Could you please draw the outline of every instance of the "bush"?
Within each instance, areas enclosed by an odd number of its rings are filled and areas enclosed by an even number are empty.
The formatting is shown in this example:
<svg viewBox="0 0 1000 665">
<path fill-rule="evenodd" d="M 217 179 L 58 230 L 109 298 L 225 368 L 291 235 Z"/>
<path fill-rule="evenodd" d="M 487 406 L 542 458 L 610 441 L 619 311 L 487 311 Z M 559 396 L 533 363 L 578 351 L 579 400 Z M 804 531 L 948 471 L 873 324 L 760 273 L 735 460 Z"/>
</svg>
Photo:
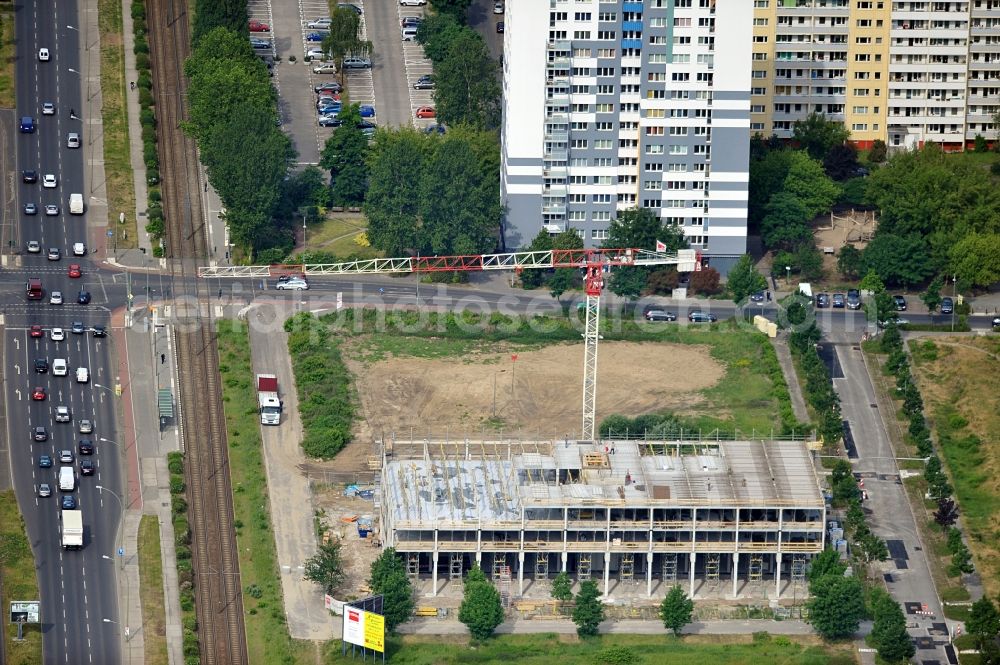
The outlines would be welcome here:
<svg viewBox="0 0 1000 665">
<path fill-rule="evenodd" d="M 146 53 L 140 53 L 136 55 L 136 67 L 138 71 L 144 71 L 149 69 L 150 65 L 150 56 Z"/>
<path fill-rule="evenodd" d="M 182 514 L 186 513 L 187 509 L 187 504 L 186 500 L 182 497 L 178 496 L 171 497 L 171 505 L 172 511 L 174 515 Z"/>
<path fill-rule="evenodd" d="M 183 476 L 179 474 L 171 474 L 170 479 L 170 485 L 169 487 L 171 494 L 181 494 L 185 491 L 186 487 Z"/>
<path fill-rule="evenodd" d="M 149 48 L 148 43 L 145 37 L 141 36 L 136 36 L 133 51 L 135 55 L 144 54 L 149 55 Z"/>
<path fill-rule="evenodd" d="M 140 112 L 140 124 L 144 127 L 156 127 L 155 112 L 150 108 L 143 108 Z"/>
<path fill-rule="evenodd" d="M 142 90 L 147 90 L 152 91 L 153 85 L 151 74 L 147 71 L 140 72 L 140 73 L 136 82 L 138 87 Z"/>
<path fill-rule="evenodd" d="M 139 100 L 140 106 L 146 108 L 150 107 L 153 103 L 153 99 L 152 94 L 150 90 L 144 88 L 140 88 L 139 93 Z"/>
<path fill-rule="evenodd" d="M 141 133 L 141 137 L 145 145 L 146 144 L 155 144 L 157 140 L 156 135 L 155 129 L 151 126 L 146 125 L 142 126 Z"/>
<path fill-rule="evenodd" d="M 705 268 L 704 270 L 692 272 L 690 276 L 690 289 L 695 293 L 705 295 L 713 295 L 721 292 L 720 277 L 719 272 L 712 268 Z"/>
<path fill-rule="evenodd" d="M 168 463 L 168 471 L 173 474 L 183 474 L 184 470 L 183 463 L 183 454 L 179 452 L 172 452 L 167 455 Z"/>
<path fill-rule="evenodd" d="M 145 6 L 143 2 L 133 2 L 130 9 L 131 17 L 135 20 L 145 20 L 146 16 Z"/>
</svg>

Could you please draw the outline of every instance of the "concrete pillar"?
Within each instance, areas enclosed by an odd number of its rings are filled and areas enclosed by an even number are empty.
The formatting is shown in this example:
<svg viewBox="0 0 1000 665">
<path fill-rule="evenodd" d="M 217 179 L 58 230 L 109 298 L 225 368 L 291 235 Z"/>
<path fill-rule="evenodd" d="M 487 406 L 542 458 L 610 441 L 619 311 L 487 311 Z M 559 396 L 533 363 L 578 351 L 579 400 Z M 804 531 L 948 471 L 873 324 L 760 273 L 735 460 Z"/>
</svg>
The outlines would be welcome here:
<svg viewBox="0 0 1000 665">
<path fill-rule="evenodd" d="M 438 571 L 439 553 L 435 550 L 432 554 L 432 596 L 437 596 L 438 590 Z"/>
<path fill-rule="evenodd" d="M 688 597 L 694 599 L 695 583 L 696 553 L 692 552 L 690 555 L 689 580 L 690 587 Z"/>
<path fill-rule="evenodd" d="M 653 562 L 654 556 L 652 552 L 648 552 L 646 556 L 647 562 L 647 597 L 650 597 L 652 594 L 652 574 Z"/>
<path fill-rule="evenodd" d="M 775 598 L 776 600 L 780 599 L 781 573 L 781 552 L 775 554 Z"/>
<path fill-rule="evenodd" d="M 610 565 L 611 555 L 609 552 L 605 552 L 604 557 L 604 596 L 607 597 L 609 593 L 610 571 Z"/>
<path fill-rule="evenodd" d="M 568 572 L 568 554 L 565 550 L 561 554 L 561 572 Z"/>
<path fill-rule="evenodd" d="M 524 575 L 525 553 L 520 551 L 518 554 L 519 569 L 518 574 L 519 596 L 523 596 L 524 591 L 523 588 Z"/>
<path fill-rule="evenodd" d="M 478 548 L 475 554 L 475 562 L 477 566 L 481 568 L 482 566 L 482 551 Z"/>
<path fill-rule="evenodd" d="M 738 571 L 739 553 L 734 553 L 733 556 L 732 574 L 733 578 L 733 597 L 734 599 L 738 597 Z"/>
</svg>

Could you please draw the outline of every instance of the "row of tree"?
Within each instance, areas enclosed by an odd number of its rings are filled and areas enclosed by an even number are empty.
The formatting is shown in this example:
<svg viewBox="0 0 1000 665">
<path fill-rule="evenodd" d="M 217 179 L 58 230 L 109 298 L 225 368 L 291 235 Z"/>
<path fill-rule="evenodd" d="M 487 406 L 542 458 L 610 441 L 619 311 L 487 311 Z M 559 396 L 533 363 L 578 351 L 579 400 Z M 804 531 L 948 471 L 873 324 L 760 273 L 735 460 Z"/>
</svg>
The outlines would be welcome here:
<svg viewBox="0 0 1000 665">
<path fill-rule="evenodd" d="M 818 431 L 826 446 L 832 451 L 843 438 L 843 429 L 839 397 L 833 389 L 827 368 L 816 348 L 822 334 L 814 323 L 806 329 L 793 331 L 789 338 L 789 346 L 797 360 L 804 384 L 804 395 L 812 407 L 818 421 Z"/>
<path fill-rule="evenodd" d="M 441 5 L 434 3 L 446 10 L 431 14 L 418 27 L 417 38 L 433 66 L 435 108 L 437 121 L 450 127 L 462 124 L 482 130 L 494 130 L 499 127 L 501 116 L 501 90 L 498 66 L 481 35 L 464 24 L 465 12 L 449 3 Z"/>
<path fill-rule="evenodd" d="M 133 48 L 136 63 L 138 96 L 140 111 L 139 117 L 143 147 L 143 160 L 146 168 L 147 190 L 147 222 L 145 228 L 153 244 L 153 254 L 158 257 L 163 255 L 162 239 L 165 233 L 165 221 L 162 205 L 162 196 L 159 184 L 159 161 L 155 103 L 152 87 L 151 61 L 147 32 L 146 9 L 143 0 L 132 0 L 130 11 L 133 20 L 134 42 Z"/>
<path fill-rule="evenodd" d="M 954 526 L 959 515 L 958 507 L 952 496 L 953 490 L 939 458 L 936 454 L 924 414 L 924 403 L 910 368 L 909 359 L 893 315 L 889 319 L 879 343 L 881 351 L 887 354 L 886 367 L 896 378 L 896 394 L 903 401 L 902 412 L 909 418 L 908 435 L 909 441 L 916 446 L 919 455 L 927 458 L 924 474 L 930 498 L 938 504 L 933 518 L 942 528 L 947 529 L 947 548 L 952 557 L 948 570 L 949 575 L 956 577 L 974 572 L 971 554 L 958 528 Z"/>
<path fill-rule="evenodd" d="M 226 220 L 232 241 L 252 259 L 254 250 L 274 243 L 276 219 L 284 216 L 286 206 L 286 177 L 295 154 L 289 138 L 281 131 L 276 92 L 264 63 L 255 56 L 243 31 L 238 32 L 225 27 L 216 27 L 200 37 L 184 67 L 190 82 L 188 90 L 190 121 L 185 128 L 198 142 L 202 162 L 226 210 Z"/>
</svg>

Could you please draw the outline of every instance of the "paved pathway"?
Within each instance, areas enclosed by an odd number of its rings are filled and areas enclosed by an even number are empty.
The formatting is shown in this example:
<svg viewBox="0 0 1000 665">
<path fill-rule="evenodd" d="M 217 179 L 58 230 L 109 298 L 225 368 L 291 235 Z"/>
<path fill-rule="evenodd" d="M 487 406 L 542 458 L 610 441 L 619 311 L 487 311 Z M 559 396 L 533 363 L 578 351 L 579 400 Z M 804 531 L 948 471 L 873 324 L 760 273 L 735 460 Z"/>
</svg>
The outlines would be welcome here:
<svg viewBox="0 0 1000 665">
<path fill-rule="evenodd" d="M 139 247 L 145 250 L 148 256 L 152 256 L 152 245 L 146 231 L 148 200 L 145 164 L 143 160 L 143 148 L 140 118 L 139 92 L 138 87 L 132 88 L 132 84 L 138 79 L 134 49 L 134 34 L 130 0 L 122 0 L 123 37 L 125 61 L 125 77 L 127 82 L 126 97 L 130 151 L 130 158 L 133 175 L 135 202 L 135 213 Z"/>
<path fill-rule="evenodd" d="M 786 382 L 788 386 L 793 412 L 797 420 L 802 423 L 810 423 L 810 417 L 799 381 L 794 366 L 793 360 L 788 343 L 788 336 L 784 333 L 779 333 L 777 337 L 771 340 L 773 345 Z"/>
<path fill-rule="evenodd" d="M 764 631 L 774 634 L 791 635 L 811 635 L 813 631 L 809 625 L 804 622 L 796 620 L 775 621 L 771 620 L 721 621 L 693 622 L 683 629 L 683 634 L 747 634 Z M 496 629 L 497 634 L 522 634 L 543 633 L 576 634 L 576 624 L 568 618 L 560 619 L 507 620 Z M 399 632 L 406 634 L 435 635 L 468 634 L 465 625 L 454 619 L 416 619 L 400 626 Z M 600 624 L 599 632 L 606 634 L 666 634 L 663 623 L 655 620 L 624 620 L 620 621 L 606 621 Z"/>
</svg>

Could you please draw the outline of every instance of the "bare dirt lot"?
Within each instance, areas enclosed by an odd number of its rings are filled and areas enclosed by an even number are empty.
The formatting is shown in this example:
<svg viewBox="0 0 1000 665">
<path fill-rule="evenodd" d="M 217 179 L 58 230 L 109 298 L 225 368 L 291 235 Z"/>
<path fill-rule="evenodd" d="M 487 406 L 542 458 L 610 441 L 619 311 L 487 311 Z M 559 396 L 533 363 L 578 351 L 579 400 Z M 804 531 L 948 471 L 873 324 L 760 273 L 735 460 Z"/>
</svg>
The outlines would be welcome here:
<svg viewBox="0 0 1000 665">
<path fill-rule="evenodd" d="M 516 362 L 505 349 L 443 358 L 394 357 L 363 364 L 345 347 L 348 364 L 354 376 L 367 426 L 386 432 L 408 433 L 461 435 L 478 432 L 485 427 L 521 432 L 524 436 L 559 437 L 580 432 L 583 357 L 582 343 L 548 346 L 543 349 L 517 351 Z M 598 421 L 612 413 L 633 416 L 670 409 L 682 415 L 687 408 L 704 400 L 699 391 L 714 385 L 724 376 L 725 368 L 711 357 L 708 346 L 616 342 L 601 344 L 598 359 Z"/>
</svg>

